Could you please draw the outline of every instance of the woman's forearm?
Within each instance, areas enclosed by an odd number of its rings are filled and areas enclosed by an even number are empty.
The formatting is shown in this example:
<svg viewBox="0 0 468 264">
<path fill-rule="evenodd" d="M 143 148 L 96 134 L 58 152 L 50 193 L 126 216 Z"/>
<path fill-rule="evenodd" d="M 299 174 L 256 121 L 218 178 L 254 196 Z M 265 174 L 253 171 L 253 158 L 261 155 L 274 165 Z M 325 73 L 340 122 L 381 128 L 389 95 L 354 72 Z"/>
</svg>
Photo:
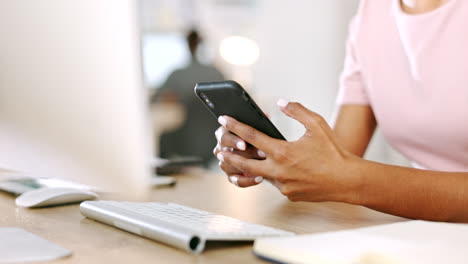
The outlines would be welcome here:
<svg viewBox="0 0 468 264">
<path fill-rule="evenodd" d="M 383 212 L 408 218 L 435 221 L 460 222 L 468 222 L 468 173 L 457 173 L 428 171 L 382 164 L 369 161 L 357 158 L 350 162 L 353 164 L 350 171 L 357 174 L 359 181 L 358 194 L 352 196 L 354 200 L 349 202 L 361 205 Z"/>
<path fill-rule="evenodd" d="M 333 128 L 337 141 L 343 148 L 357 156 L 362 157 L 366 150 L 373 135 L 377 125 L 373 112 L 370 106 L 364 105 L 344 105 L 340 107 L 333 123 Z"/>
<path fill-rule="evenodd" d="M 367 106 L 343 105 L 337 117 L 334 130 L 338 143 L 346 150 L 355 155 L 350 158 L 348 173 L 352 173 L 351 177 L 358 180 L 358 188 L 352 188 L 345 202 L 362 205 L 380 211 L 409 218 L 442 221 L 468 222 L 468 173 L 455 173 L 428 171 L 382 164 L 369 161 L 360 158 L 364 153 L 376 126 L 376 122 L 371 108 Z"/>
</svg>

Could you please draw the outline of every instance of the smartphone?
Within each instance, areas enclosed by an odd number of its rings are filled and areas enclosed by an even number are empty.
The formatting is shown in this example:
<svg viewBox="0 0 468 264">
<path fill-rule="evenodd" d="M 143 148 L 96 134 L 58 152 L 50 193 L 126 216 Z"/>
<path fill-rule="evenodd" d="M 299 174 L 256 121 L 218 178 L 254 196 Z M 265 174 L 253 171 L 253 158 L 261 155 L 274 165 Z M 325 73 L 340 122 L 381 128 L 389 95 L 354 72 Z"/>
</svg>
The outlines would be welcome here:
<svg viewBox="0 0 468 264">
<path fill-rule="evenodd" d="M 216 118 L 220 116 L 227 115 L 264 133 L 271 137 L 282 140 L 286 140 L 283 136 L 245 90 L 239 84 L 234 81 L 224 81 L 220 82 L 198 83 L 195 88 L 195 93 L 199 98 Z"/>
</svg>

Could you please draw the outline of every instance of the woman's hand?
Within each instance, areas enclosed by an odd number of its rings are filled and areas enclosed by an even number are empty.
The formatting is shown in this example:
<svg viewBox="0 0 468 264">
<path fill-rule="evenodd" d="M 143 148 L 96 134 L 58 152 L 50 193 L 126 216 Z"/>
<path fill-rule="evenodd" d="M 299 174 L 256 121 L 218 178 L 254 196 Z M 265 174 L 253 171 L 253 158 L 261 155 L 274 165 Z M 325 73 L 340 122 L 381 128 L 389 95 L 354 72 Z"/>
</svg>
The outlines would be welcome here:
<svg viewBox="0 0 468 264">
<path fill-rule="evenodd" d="M 262 160 L 266 157 L 264 152 L 248 144 L 243 140 L 235 135 L 229 132 L 225 127 L 221 126 L 215 133 L 218 143 L 213 152 L 216 157 L 220 152 L 228 153 L 227 152 L 244 157 L 244 158 Z M 256 185 L 263 181 L 263 177 L 256 175 L 250 175 L 243 172 L 234 166 L 225 162 L 220 161 L 220 167 L 227 175 L 229 181 L 239 187 L 248 187 Z"/>
<path fill-rule="evenodd" d="M 223 168 L 229 175 L 250 176 L 261 176 L 271 182 L 286 196 L 293 201 L 340 201 L 354 203 L 357 198 L 356 191 L 359 186 L 359 180 L 353 172 L 354 161 L 358 159 L 338 145 L 333 132 L 324 119 L 319 115 L 307 109 L 299 103 L 290 103 L 281 99 L 278 104 L 283 112 L 290 117 L 297 120 L 305 126 L 306 132 L 300 139 L 294 142 L 288 142 L 272 138 L 232 118 L 226 116 L 220 117 L 219 121 L 223 127 L 221 146 L 234 148 L 237 142 L 248 142 L 257 149 L 261 149 L 266 155 L 265 159 L 260 160 L 254 155 L 255 151 L 241 151 L 218 148 L 217 157 L 222 163 Z M 227 135 L 227 130 L 239 136 L 237 137 L 231 134 Z M 244 179 L 246 177 L 239 177 L 239 181 Z"/>
<path fill-rule="evenodd" d="M 237 175 L 239 186 L 249 186 L 255 184 L 254 179 L 245 176 L 259 175 L 271 182 L 292 201 L 309 201 L 313 202 L 334 201 L 361 205 L 383 212 L 408 218 L 435 221 L 468 222 L 468 213 L 466 209 L 468 202 L 468 172 L 448 172 L 421 170 L 383 164 L 364 160 L 345 150 L 337 141 L 334 133 L 322 117 L 314 113 L 297 103 L 289 103 L 280 99 L 278 103 L 284 113 L 303 124 L 307 131 L 298 141 L 290 142 L 274 139 L 232 118 L 225 116 L 219 119 L 224 128 L 220 134 L 227 135 L 229 131 L 239 136 L 227 136 L 221 145 L 226 147 L 216 151 L 217 156 L 222 162 L 223 169 L 233 176 Z M 255 149 L 247 151 L 231 150 L 239 140 L 250 143 Z M 257 148 L 264 151 L 266 158 L 262 159 L 255 155 Z M 348 137 L 343 126 L 341 133 Z"/>
</svg>

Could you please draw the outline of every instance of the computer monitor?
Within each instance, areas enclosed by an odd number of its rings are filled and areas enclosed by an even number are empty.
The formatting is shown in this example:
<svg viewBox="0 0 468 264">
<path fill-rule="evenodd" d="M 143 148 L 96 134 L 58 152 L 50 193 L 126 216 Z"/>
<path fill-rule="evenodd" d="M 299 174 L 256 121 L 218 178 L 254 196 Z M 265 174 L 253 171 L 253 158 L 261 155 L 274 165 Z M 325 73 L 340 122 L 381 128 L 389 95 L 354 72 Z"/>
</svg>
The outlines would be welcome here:
<svg viewBox="0 0 468 264">
<path fill-rule="evenodd" d="M 33 177 L 48 177 L 66 179 L 97 187 L 106 191 L 120 192 L 127 197 L 143 198 L 148 190 L 151 172 L 150 161 L 152 154 L 146 92 L 143 86 L 140 53 L 140 44 L 136 0 L 45 0 L 39 1 L 17 0 L 1 0 L 0 8 L 0 167 L 17 170 Z"/>
</svg>

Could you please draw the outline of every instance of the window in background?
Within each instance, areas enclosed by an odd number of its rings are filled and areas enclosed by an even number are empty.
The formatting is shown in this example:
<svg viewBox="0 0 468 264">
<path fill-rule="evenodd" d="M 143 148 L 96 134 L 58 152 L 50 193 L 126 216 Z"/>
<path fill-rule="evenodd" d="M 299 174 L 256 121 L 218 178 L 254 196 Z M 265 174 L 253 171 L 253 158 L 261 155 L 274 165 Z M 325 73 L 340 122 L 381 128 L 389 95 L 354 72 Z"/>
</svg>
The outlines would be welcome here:
<svg viewBox="0 0 468 264">
<path fill-rule="evenodd" d="M 164 82 L 170 73 L 177 69 L 184 67 L 190 62 L 191 57 L 186 46 L 186 41 L 183 35 L 179 33 L 152 33 L 150 34 L 146 34 L 143 38 L 143 67 L 146 85 L 151 88 L 159 88 Z"/>
<path fill-rule="evenodd" d="M 231 36 L 226 38 L 221 42 L 220 49 L 220 54 L 223 59 L 229 63 L 233 65 L 240 66 L 250 66 L 254 64 L 258 60 L 260 51 L 258 46 L 255 41 L 245 37 L 239 36 Z"/>
</svg>

